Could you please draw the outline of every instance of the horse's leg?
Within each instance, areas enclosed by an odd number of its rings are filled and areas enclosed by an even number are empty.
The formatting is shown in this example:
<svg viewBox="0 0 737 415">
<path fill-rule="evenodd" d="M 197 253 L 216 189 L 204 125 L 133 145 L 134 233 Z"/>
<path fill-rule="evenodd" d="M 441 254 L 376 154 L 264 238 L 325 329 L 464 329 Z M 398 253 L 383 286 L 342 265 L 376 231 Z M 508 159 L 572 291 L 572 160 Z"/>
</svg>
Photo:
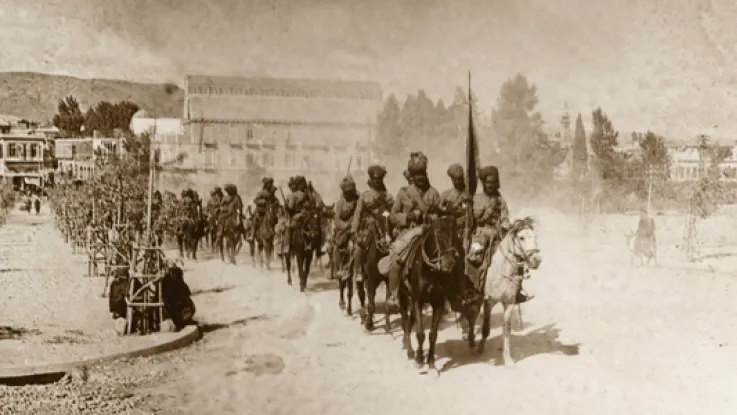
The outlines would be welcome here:
<svg viewBox="0 0 737 415">
<path fill-rule="evenodd" d="M 474 305 L 469 307 L 466 311 L 466 319 L 468 326 L 467 338 L 469 349 L 473 349 L 476 345 L 475 336 L 475 327 L 477 318 L 480 310 L 478 305 Z"/>
<path fill-rule="evenodd" d="M 231 234 L 229 238 L 229 249 L 228 251 L 231 264 L 236 265 L 236 251 L 237 241 L 235 238 L 238 236 L 234 234 Z"/>
<path fill-rule="evenodd" d="M 432 305 L 432 319 L 429 336 L 429 340 L 427 362 L 429 370 L 437 370 L 435 364 L 435 348 L 437 340 L 439 327 L 445 310 L 445 300 L 443 296 L 440 296 Z"/>
<path fill-rule="evenodd" d="M 385 309 L 385 333 L 389 334 L 391 331 L 391 314 L 388 305 L 390 297 L 390 293 L 388 280 L 385 280 L 385 303 L 384 301 Z"/>
<path fill-rule="evenodd" d="M 297 266 L 298 276 L 299 280 L 300 292 L 304 292 L 306 288 L 306 275 L 305 268 L 306 264 L 305 252 L 300 252 L 296 254 L 297 258 Z"/>
<path fill-rule="evenodd" d="M 413 298 L 412 299 L 413 312 L 416 316 L 415 325 L 416 338 L 418 343 L 416 352 L 415 357 L 415 362 L 418 367 L 421 368 L 424 366 L 425 362 L 423 346 L 425 339 L 423 315 L 423 309 L 421 300 Z"/>
<path fill-rule="evenodd" d="M 361 324 L 365 324 L 366 312 L 366 284 L 367 279 L 365 278 L 361 281 L 356 281 L 355 274 L 353 279 L 354 283 L 355 283 L 360 306 L 360 310 L 359 312 L 361 319 Z M 363 270 L 360 271 L 363 272 Z"/>
<path fill-rule="evenodd" d="M 339 283 L 339 307 L 341 310 L 345 309 L 346 303 L 344 299 L 344 292 L 346 287 L 345 280 L 340 280 Z"/>
<path fill-rule="evenodd" d="M 509 367 L 514 366 L 515 363 L 511 356 L 510 344 L 511 330 L 511 326 L 512 312 L 514 309 L 513 305 L 503 304 L 504 309 L 503 332 L 503 354 L 504 364 Z"/>
<path fill-rule="evenodd" d="M 347 294 L 347 305 L 346 312 L 348 316 L 352 316 L 352 309 L 353 287 L 353 278 L 354 277 L 350 276 L 345 279 L 345 285 L 347 288 L 348 293 Z"/>
<path fill-rule="evenodd" d="M 179 234 L 177 234 L 177 242 L 179 250 L 179 254 L 180 258 L 183 257 L 184 257 L 184 246 L 183 235 Z"/>
<path fill-rule="evenodd" d="M 287 277 L 287 281 L 288 285 L 292 285 L 291 269 L 292 267 L 292 254 L 291 252 L 287 252 L 284 256 L 285 263 L 286 267 Z"/>
<path fill-rule="evenodd" d="M 225 262 L 224 250 L 225 249 L 224 245 L 225 241 L 225 238 L 220 235 L 218 235 L 218 246 L 220 251 L 221 257 L 221 261 L 224 262 Z"/>
<path fill-rule="evenodd" d="M 368 276 L 364 279 L 367 293 L 366 292 L 367 300 L 365 318 L 365 329 L 370 332 L 374 329 L 374 323 L 375 303 L 376 291 L 378 283 L 373 276 Z"/>
<path fill-rule="evenodd" d="M 486 340 L 488 339 L 490 333 L 491 323 L 491 310 L 493 305 L 489 299 L 485 299 L 483 302 L 482 311 L 483 314 L 482 319 L 482 330 L 481 328 L 482 339 L 477 348 L 479 354 L 482 354 L 484 352 Z"/>
<path fill-rule="evenodd" d="M 411 305 L 407 293 L 403 290 L 399 290 L 398 297 L 403 334 L 403 347 L 407 354 L 407 358 L 410 360 L 414 358 L 415 354 L 411 344 L 411 337 L 410 337 L 414 321 L 412 310 L 410 309 Z"/>
<path fill-rule="evenodd" d="M 267 270 L 271 271 L 271 264 L 273 255 L 274 247 L 273 239 L 268 239 L 270 240 L 267 240 L 265 245 L 266 251 L 266 266 Z"/>
</svg>

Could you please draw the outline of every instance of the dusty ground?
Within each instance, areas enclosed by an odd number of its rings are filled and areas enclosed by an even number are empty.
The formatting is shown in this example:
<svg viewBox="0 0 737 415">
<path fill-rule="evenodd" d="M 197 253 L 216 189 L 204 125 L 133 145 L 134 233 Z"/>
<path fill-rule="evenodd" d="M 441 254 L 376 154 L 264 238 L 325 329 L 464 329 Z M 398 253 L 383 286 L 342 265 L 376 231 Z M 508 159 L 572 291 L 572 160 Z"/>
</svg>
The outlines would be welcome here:
<svg viewBox="0 0 737 415">
<path fill-rule="evenodd" d="M 510 413 L 582 414 L 665 413 L 670 414 L 737 413 L 737 399 L 730 395 L 730 384 L 737 380 L 737 336 L 731 328 L 737 316 L 737 306 L 732 300 L 737 289 L 731 275 L 737 252 L 737 240 L 729 234 L 736 222 L 723 216 L 702 223 L 703 261 L 685 265 L 676 247 L 682 235 L 683 218 L 658 217 L 661 266 L 630 267 L 622 232 L 636 224 L 635 217 L 610 216 L 583 237 L 575 220 L 552 212 L 538 212 L 541 219 L 539 234 L 545 261 L 526 286 L 538 296 L 523 308 L 525 327 L 512 340 L 517 366 L 511 370 L 500 365 L 499 313 L 496 309 L 491 345 L 484 356 L 472 356 L 460 340 L 460 332 L 451 321 L 440 336 L 438 350 L 440 374 L 419 375 L 401 350 L 398 327 L 390 337 L 380 325 L 375 334 L 366 335 L 355 319 L 345 317 L 337 307 L 337 294 L 323 278 L 313 278 L 306 296 L 287 286 L 281 272 L 261 273 L 252 268 L 242 253 L 240 266 L 227 266 L 206 257 L 198 263 L 186 262 L 186 278 L 193 289 L 205 337 L 193 347 L 158 357 L 89 369 L 92 385 L 101 377 L 122 385 L 140 413 L 186 414 L 215 413 L 252 414 L 351 414 L 466 413 L 476 410 Z M 50 402 L 35 413 L 53 413 L 52 386 L 34 388 L 32 394 Z M 710 254 L 711 246 L 721 245 L 720 251 Z"/>
</svg>

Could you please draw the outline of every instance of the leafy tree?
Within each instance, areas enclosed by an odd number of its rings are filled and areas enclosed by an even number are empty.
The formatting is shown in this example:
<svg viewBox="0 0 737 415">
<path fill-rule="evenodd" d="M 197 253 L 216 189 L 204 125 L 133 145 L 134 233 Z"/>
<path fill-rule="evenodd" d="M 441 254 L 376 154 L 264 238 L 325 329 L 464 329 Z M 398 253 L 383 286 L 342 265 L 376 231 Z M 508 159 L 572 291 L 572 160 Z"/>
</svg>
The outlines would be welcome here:
<svg viewBox="0 0 737 415">
<path fill-rule="evenodd" d="M 593 126 L 593 130 L 590 136 L 590 143 L 592 151 L 603 179 L 609 181 L 620 181 L 623 177 L 623 158 L 617 153 L 616 148 L 618 144 L 618 137 L 619 133 L 614 128 L 612 122 L 600 107 L 592 112 Z"/>
<path fill-rule="evenodd" d="M 116 104 L 105 101 L 101 101 L 95 108 L 90 108 L 85 115 L 85 124 L 86 130 L 90 135 L 94 130 L 98 131 L 103 135 L 109 137 L 113 135 L 115 130 L 118 129 L 122 131 L 129 132 L 130 121 L 132 117 L 139 109 L 137 105 L 128 101 L 122 101 Z"/>
<path fill-rule="evenodd" d="M 60 100 L 58 104 L 58 112 L 54 116 L 52 122 L 60 131 L 65 137 L 77 137 L 81 136 L 81 129 L 84 124 L 84 117 L 77 101 L 72 95 Z"/>
<path fill-rule="evenodd" d="M 586 141 L 586 134 L 582 119 L 580 112 L 576 118 L 574 134 L 574 139 L 572 145 L 572 167 L 571 171 L 572 179 L 578 180 L 587 172 L 588 152 Z"/>
<path fill-rule="evenodd" d="M 725 202 L 726 186 L 721 180 L 722 175 L 720 165 L 723 161 L 731 155 L 731 149 L 712 146 L 707 136 L 702 135 L 698 137 L 698 142 L 697 146 L 701 164 L 699 175 L 699 180 L 694 183 L 691 189 L 689 198 L 692 214 L 700 218 L 706 218 L 715 212 L 719 205 Z"/>
<path fill-rule="evenodd" d="M 538 103 L 537 90 L 523 75 L 518 74 L 502 84 L 496 107 L 492 112 L 492 126 L 496 137 L 498 141 L 500 164 L 515 184 L 519 184 L 523 188 L 535 191 L 552 181 L 552 172 L 556 165 L 562 161 L 559 146 L 554 145 L 542 131 L 543 123 L 542 116 L 534 110 Z"/>
<path fill-rule="evenodd" d="M 401 115 L 400 104 L 396 97 L 392 93 L 384 103 L 382 110 L 378 115 L 376 137 L 376 151 L 383 157 L 397 152 L 397 147 L 404 147 L 403 136 L 401 121 Z"/>
</svg>

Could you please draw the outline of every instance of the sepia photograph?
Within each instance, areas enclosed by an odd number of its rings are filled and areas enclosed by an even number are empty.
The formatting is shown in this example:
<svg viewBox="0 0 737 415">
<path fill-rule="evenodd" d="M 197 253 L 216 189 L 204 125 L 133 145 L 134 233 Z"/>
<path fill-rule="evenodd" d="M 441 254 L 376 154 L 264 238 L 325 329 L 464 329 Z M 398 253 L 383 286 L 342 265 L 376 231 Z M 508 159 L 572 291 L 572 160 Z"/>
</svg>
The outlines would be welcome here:
<svg viewBox="0 0 737 415">
<path fill-rule="evenodd" d="M 498 413 L 520 415 L 737 414 L 737 300 L 737 9 L 737 2 L 724 0 L 373 0 L 0 0 L 0 414 L 183 415 L 374 415 Z"/>
</svg>

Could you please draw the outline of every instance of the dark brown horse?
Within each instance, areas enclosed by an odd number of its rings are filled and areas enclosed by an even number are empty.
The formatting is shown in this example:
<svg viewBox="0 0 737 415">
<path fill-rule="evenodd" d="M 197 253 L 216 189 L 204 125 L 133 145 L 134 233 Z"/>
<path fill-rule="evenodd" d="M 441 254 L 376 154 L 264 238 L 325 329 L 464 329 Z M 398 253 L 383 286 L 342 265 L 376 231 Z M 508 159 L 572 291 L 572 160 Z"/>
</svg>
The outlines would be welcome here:
<svg viewBox="0 0 737 415">
<path fill-rule="evenodd" d="M 252 260 L 256 252 L 258 255 L 258 264 L 260 268 L 265 268 L 271 271 L 271 262 L 273 258 L 274 250 L 275 228 L 277 222 L 277 218 L 275 208 L 267 207 L 264 212 L 263 217 L 256 221 L 256 225 L 252 225 L 253 239 L 256 246 L 251 248 L 251 255 Z"/>
<path fill-rule="evenodd" d="M 180 201 L 182 210 L 178 221 L 177 238 L 180 254 L 182 257 L 186 254 L 187 258 L 197 259 L 197 254 L 199 242 L 205 234 L 205 222 L 201 213 L 201 203 L 197 192 L 191 189 L 187 189 L 183 194 L 184 198 Z"/>
<path fill-rule="evenodd" d="M 426 361 L 428 369 L 435 369 L 435 348 L 439 328 L 444 312 L 446 300 L 458 297 L 458 285 L 456 281 L 459 275 L 463 275 L 463 258 L 462 245 L 458 236 L 456 220 L 453 216 L 447 215 L 433 220 L 426 228 L 418 239 L 411 244 L 407 264 L 409 275 L 400 286 L 399 295 L 400 312 L 404 334 L 403 345 L 409 359 L 414 358 L 417 365 L 422 369 Z M 430 329 L 428 351 L 426 360 L 423 348 L 425 337 L 425 328 L 423 322 L 423 308 L 428 303 L 432 308 L 432 317 Z M 414 326 L 418 345 L 416 352 L 412 350 L 410 334 Z"/>
<path fill-rule="evenodd" d="M 380 260 L 389 254 L 392 231 L 392 227 L 388 210 L 373 213 L 369 218 L 367 225 L 368 232 L 364 244 L 364 260 L 362 265 L 363 283 L 357 284 L 358 295 L 361 306 L 361 322 L 367 331 L 372 331 L 374 327 L 375 299 L 377 289 L 382 282 L 388 285 L 388 278 L 380 272 L 378 266 Z M 390 311 L 385 309 L 385 329 L 388 334 L 390 330 Z M 389 290 L 387 286 L 386 297 L 389 298 Z"/>
<path fill-rule="evenodd" d="M 291 270 L 292 268 L 292 259 L 296 257 L 297 263 L 297 267 L 300 283 L 300 291 L 304 292 L 306 288 L 307 278 L 309 274 L 315 252 L 319 246 L 320 211 L 315 209 L 310 209 L 304 211 L 293 225 L 289 245 L 289 251 L 285 257 L 288 280 L 288 285 L 292 284 Z"/>
<path fill-rule="evenodd" d="M 245 230 L 242 223 L 239 219 L 237 213 L 220 217 L 217 230 L 219 247 L 222 261 L 226 263 L 225 254 L 227 251 L 228 261 L 232 264 L 236 265 L 236 260 L 235 258 L 242 244 L 242 240 Z"/>
</svg>

